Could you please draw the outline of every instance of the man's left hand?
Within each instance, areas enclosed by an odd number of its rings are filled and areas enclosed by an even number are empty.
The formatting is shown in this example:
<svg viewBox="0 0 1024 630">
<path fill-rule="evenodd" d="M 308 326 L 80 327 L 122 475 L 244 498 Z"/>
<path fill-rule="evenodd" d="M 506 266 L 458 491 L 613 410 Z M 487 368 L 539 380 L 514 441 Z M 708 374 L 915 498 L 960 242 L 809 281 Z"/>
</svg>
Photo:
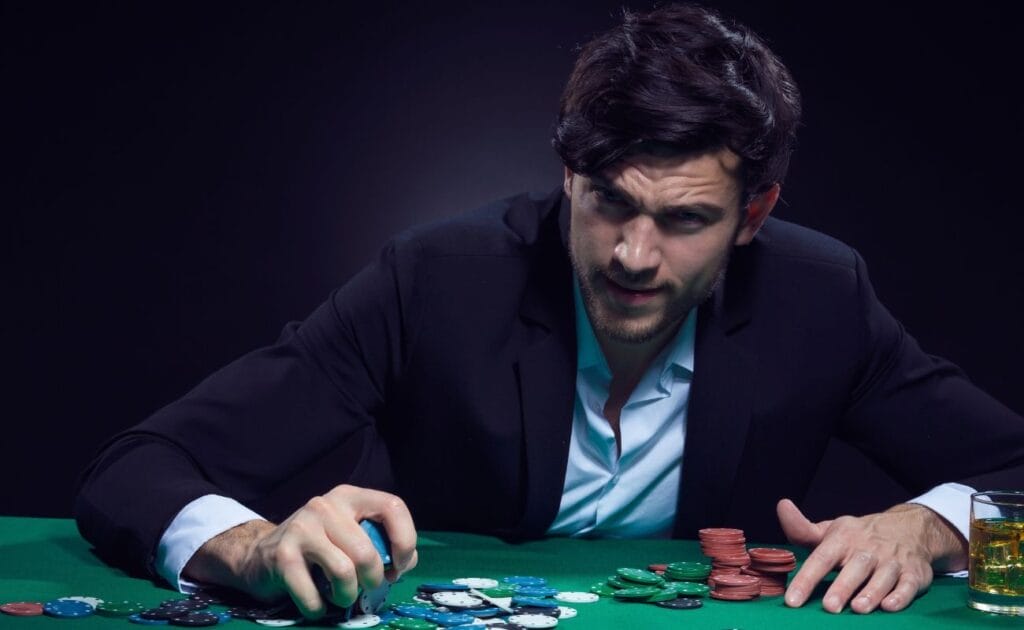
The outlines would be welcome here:
<svg viewBox="0 0 1024 630">
<path fill-rule="evenodd" d="M 900 504 L 884 512 L 860 517 L 845 516 L 816 523 L 809 521 L 789 499 L 782 499 L 777 506 L 778 519 L 790 543 L 814 549 L 786 588 L 785 603 L 795 608 L 805 603 L 821 580 L 832 570 L 839 569 L 839 573 L 823 597 L 823 608 L 837 614 L 848 604 L 855 613 L 869 613 L 878 607 L 891 612 L 901 610 L 910 604 L 917 595 L 928 588 L 933 578 L 933 570 L 952 571 L 964 569 L 967 564 L 967 544 L 956 530 L 929 508 L 914 504 Z"/>
</svg>

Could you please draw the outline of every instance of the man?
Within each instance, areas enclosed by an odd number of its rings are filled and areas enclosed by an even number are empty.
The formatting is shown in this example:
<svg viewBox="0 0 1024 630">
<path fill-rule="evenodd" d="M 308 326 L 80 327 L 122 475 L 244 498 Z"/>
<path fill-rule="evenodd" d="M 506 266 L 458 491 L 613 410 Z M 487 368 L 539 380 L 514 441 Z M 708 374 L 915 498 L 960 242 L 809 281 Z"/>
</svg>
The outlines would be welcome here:
<svg viewBox="0 0 1024 630">
<path fill-rule="evenodd" d="M 786 593 L 786 604 L 800 607 L 829 569 L 842 568 L 822 601 L 826 610 L 900 610 L 931 582 L 932 571 L 965 567 L 964 496 L 972 487 L 1019 486 L 1024 479 L 1024 421 L 969 384 L 953 366 L 924 355 L 874 297 L 863 262 L 850 248 L 822 235 L 769 218 L 787 168 L 799 114 L 799 94 L 787 70 L 754 34 L 698 7 L 674 6 L 626 19 L 582 50 L 563 96 L 554 145 L 565 165 L 563 188 L 546 197 L 516 196 L 460 218 L 402 234 L 367 268 L 271 347 L 256 351 L 211 376 L 188 395 L 113 440 L 88 469 L 75 510 L 82 533 L 110 560 L 161 575 L 174 585 L 201 582 L 229 585 L 265 598 L 288 596 L 311 618 L 325 610 L 308 568 L 317 564 L 332 583 L 330 598 L 342 607 L 352 602 L 359 586 L 372 587 L 416 565 L 415 526 L 473 531 L 515 538 L 549 535 L 693 537 L 700 526 L 743 526 L 753 540 L 788 539 L 815 548 Z M 831 436 L 850 440 L 923 496 L 882 514 L 809 523 L 787 497 L 801 498 Z M 358 522 L 379 521 L 391 539 L 395 563 L 388 576 Z M 472 501 L 446 505 L 439 487 L 461 485 Z M 985 451 L 985 462 L 959 454 Z"/>
</svg>

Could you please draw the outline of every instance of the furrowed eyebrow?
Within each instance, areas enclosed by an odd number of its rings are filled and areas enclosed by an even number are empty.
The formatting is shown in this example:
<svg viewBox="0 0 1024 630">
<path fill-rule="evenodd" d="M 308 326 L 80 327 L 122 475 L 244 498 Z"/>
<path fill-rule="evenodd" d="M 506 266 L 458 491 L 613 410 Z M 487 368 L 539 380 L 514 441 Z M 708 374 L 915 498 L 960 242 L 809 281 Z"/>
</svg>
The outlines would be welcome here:
<svg viewBox="0 0 1024 630">
<path fill-rule="evenodd" d="M 698 211 L 708 212 L 722 216 L 726 215 L 726 210 L 715 204 L 704 202 L 697 203 L 668 206 L 662 208 L 656 213 L 661 214 L 681 213 L 685 212 Z M 626 203 L 634 208 L 638 206 L 634 199 L 627 193 L 616 186 L 608 180 L 601 176 L 595 175 L 590 178 L 593 184 L 599 187 L 607 189 L 624 199 Z"/>
</svg>

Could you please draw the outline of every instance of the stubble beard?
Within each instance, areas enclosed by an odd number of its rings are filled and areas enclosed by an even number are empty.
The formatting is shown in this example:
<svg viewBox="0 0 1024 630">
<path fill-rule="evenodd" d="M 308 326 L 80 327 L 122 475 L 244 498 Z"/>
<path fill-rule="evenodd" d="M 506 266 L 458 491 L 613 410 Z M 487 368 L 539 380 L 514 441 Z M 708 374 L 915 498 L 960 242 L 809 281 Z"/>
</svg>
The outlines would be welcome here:
<svg viewBox="0 0 1024 630">
<path fill-rule="evenodd" d="M 732 248 L 724 256 L 712 282 L 702 292 L 695 296 L 685 293 L 673 297 L 654 321 L 631 321 L 627 316 L 620 316 L 612 312 L 595 289 L 595 284 L 601 276 L 608 278 L 608 274 L 596 267 L 584 268 L 579 261 L 570 246 L 570 259 L 579 283 L 582 299 L 589 319 L 595 333 L 621 343 L 640 344 L 650 341 L 667 330 L 679 326 L 689 313 L 709 299 L 724 280 Z"/>
</svg>

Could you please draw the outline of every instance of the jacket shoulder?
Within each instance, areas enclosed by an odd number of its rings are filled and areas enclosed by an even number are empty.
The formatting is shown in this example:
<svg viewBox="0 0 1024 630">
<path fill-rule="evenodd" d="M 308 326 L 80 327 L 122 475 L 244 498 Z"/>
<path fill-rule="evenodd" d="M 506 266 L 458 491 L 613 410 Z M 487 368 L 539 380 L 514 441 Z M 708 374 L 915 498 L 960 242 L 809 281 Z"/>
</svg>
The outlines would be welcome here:
<svg viewBox="0 0 1024 630">
<path fill-rule="evenodd" d="M 809 228 L 775 218 L 769 218 L 751 244 L 754 254 L 776 259 L 790 259 L 794 262 L 804 262 L 812 264 L 835 265 L 853 270 L 857 266 L 858 255 L 852 247 L 835 238 Z"/>
</svg>

